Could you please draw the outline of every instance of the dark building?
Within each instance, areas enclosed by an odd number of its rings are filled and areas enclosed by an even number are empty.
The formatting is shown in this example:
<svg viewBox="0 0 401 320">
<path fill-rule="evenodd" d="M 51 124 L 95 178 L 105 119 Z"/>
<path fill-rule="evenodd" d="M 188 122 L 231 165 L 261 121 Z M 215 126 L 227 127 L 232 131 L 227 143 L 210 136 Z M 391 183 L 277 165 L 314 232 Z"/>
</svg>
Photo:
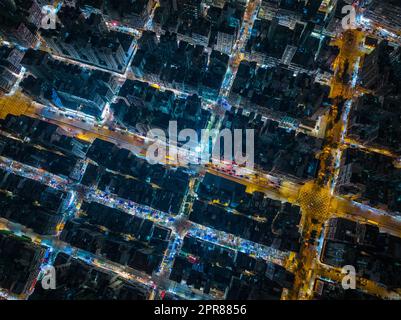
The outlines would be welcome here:
<svg viewBox="0 0 401 320">
<path fill-rule="evenodd" d="M 66 210 L 66 202 L 68 198 L 66 193 L 44 185 L 37 181 L 21 177 L 1 170 L 0 175 L 1 180 L 0 187 L 0 204 L 1 210 L 0 215 L 1 217 L 24 225 L 32 229 L 39 234 L 54 235 L 57 233 L 57 227 L 63 218 L 63 214 Z"/>
<path fill-rule="evenodd" d="M 103 119 L 106 107 L 112 100 L 119 87 L 117 80 L 111 74 L 98 71 L 85 70 L 75 65 L 65 63 L 54 59 L 47 52 L 30 50 L 25 55 L 21 63 L 28 71 L 34 75 L 25 79 L 22 84 L 25 91 L 35 99 L 46 103 L 50 103 L 55 107 L 68 109 L 80 112 L 98 119 Z"/>
<path fill-rule="evenodd" d="M 19 238 L 0 230 L 0 287 L 7 290 L 16 295 L 27 294 L 31 288 L 39 273 L 40 265 L 45 252 L 45 249 L 35 245 L 23 238 Z"/>
<path fill-rule="evenodd" d="M 223 122 L 223 128 L 234 129 L 254 129 L 255 143 L 254 147 L 255 149 L 255 166 L 260 170 L 273 173 L 277 176 L 286 176 L 286 179 L 294 179 L 299 181 L 303 181 L 316 176 L 319 165 L 319 162 L 316 156 L 320 149 L 322 144 L 322 140 L 303 134 L 296 134 L 294 130 L 289 130 L 284 121 L 280 123 L 264 118 L 260 114 L 254 113 L 245 114 L 242 109 L 236 109 L 226 113 Z M 291 118 L 288 124 L 292 125 Z M 242 145 L 245 145 L 245 138 Z"/>
<path fill-rule="evenodd" d="M 24 53 L 17 48 L 9 46 L 2 45 L 0 48 L 0 96 L 4 94 L 9 94 L 17 82 L 18 81 L 18 77 L 21 71 L 21 65 L 20 63 L 23 57 Z"/>
<path fill-rule="evenodd" d="M 293 251 L 297 252 L 299 249 L 299 236 L 298 226 L 300 219 L 300 208 L 295 206 L 268 198 L 264 194 L 256 192 L 252 194 L 245 193 L 245 186 L 239 184 L 213 175 L 207 174 L 197 190 L 198 200 L 195 200 L 190 214 L 189 219 L 199 224 L 206 225 L 215 229 L 223 231 L 257 243 L 273 247 L 283 251 Z"/>
<path fill-rule="evenodd" d="M 38 29 L 41 25 L 42 15 L 40 6 L 36 0 L 2 0 L 0 3 L 0 33 L 4 38 L 21 46 L 27 48 L 32 48 L 36 46 L 38 42 L 38 37 L 37 33 Z"/>
<path fill-rule="evenodd" d="M 316 279 L 314 286 L 314 299 L 319 300 L 376 300 L 380 299 L 374 296 L 375 295 L 368 294 L 360 290 L 344 290 L 340 283 L 336 283 L 330 282 L 320 279 Z"/>
<path fill-rule="evenodd" d="M 10 115 L 8 115 L 5 119 L 0 121 L 0 126 L 3 130 L 16 135 L 21 138 L 28 138 L 32 142 L 48 147 L 52 149 L 56 149 L 69 155 L 72 155 L 80 158 L 84 158 L 89 148 L 90 144 L 87 142 L 72 137 L 66 136 L 63 132 L 57 125 L 51 124 L 42 120 L 28 117 L 23 115 L 18 117 Z"/>
<path fill-rule="evenodd" d="M 231 300 L 236 299 L 280 299 L 284 287 L 277 282 L 276 279 L 272 280 L 265 274 L 268 267 L 265 261 L 253 258 L 239 252 L 237 253 L 230 249 L 225 248 L 209 242 L 187 236 L 184 239 L 183 245 L 181 250 L 175 259 L 170 279 L 176 282 L 186 284 L 207 294 L 211 292 L 218 293 L 220 297 Z M 290 273 L 287 277 L 291 278 Z"/>
<path fill-rule="evenodd" d="M 292 28 L 282 25 L 276 16 L 271 20 L 259 19 L 255 20 L 254 26 L 251 34 L 245 46 L 245 59 L 252 61 L 256 61 L 259 65 L 276 66 L 282 64 L 295 71 L 302 71 L 310 73 L 317 67 L 317 62 L 320 54 L 322 54 L 321 43 L 324 42 L 324 37 L 320 37 L 314 30 L 315 24 L 312 22 L 296 22 Z"/>
<path fill-rule="evenodd" d="M 272 119 L 280 118 L 294 125 L 309 131 L 319 131 L 319 127 L 320 118 L 328 111 L 330 103 L 329 94 L 329 87 L 316 82 L 313 76 L 303 72 L 295 73 L 291 70 L 283 66 L 273 67 L 258 67 L 256 62 L 252 62 L 243 60 L 240 64 L 229 95 L 229 101 L 234 105 L 253 110 Z"/>
<path fill-rule="evenodd" d="M 392 32 L 399 33 L 401 26 L 401 5 L 399 1 L 395 0 L 389 0 L 379 1 L 375 0 L 371 1 L 364 15 L 366 19 L 369 19 L 371 23 L 375 26 L 383 27 L 385 29 Z"/>
<path fill-rule="evenodd" d="M 122 198 L 130 200 L 138 204 L 152 207 L 158 210 L 175 215 L 179 213 L 185 195 L 188 189 L 189 180 L 189 176 L 183 168 L 174 169 L 170 169 L 158 164 L 152 165 L 147 162 L 147 160 L 136 157 L 133 153 L 128 150 L 119 148 L 110 143 L 96 139 L 87 153 L 87 157 L 94 161 L 101 167 L 120 173 L 116 174 L 100 169 L 95 169 L 96 173 L 91 170 L 91 175 L 97 174 L 96 178 L 89 179 L 84 176 L 83 179 L 91 181 L 95 180 L 98 181 L 98 188 L 103 191 L 107 191 L 113 193 Z"/>
<path fill-rule="evenodd" d="M 93 300 L 97 299 L 102 300 L 144 300 L 148 298 L 150 293 L 148 288 L 135 282 L 129 282 L 119 277 L 116 277 L 99 269 L 93 267 L 80 260 L 75 259 L 63 253 L 59 253 L 55 261 L 54 266 L 57 274 L 56 289 L 52 290 L 47 290 L 43 289 L 40 282 L 38 282 L 33 293 L 29 298 L 31 300 Z"/>
<path fill-rule="evenodd" d="M 378 227 L 374 225 L 358 223 L 353 221 L 349 221 L 342 218 L 330 219 L 327 225 L 328 229 L 323 248 L 322 257 L 322 262 L 329 265 L 341 268 L 346 265 L 354 265 L 357 276 L 373 281 L 386 286 L 390 289 L 399 288 L 401 284 L 401 279 L 399 276 L 400 269 L 401 249 L 401 239 L 386 233 L 380 231 Z"/>
<path fill-rule="evenodd" d="M 168 32 L 161 35 L 159 41 L 154 32 L 144 32 L 138 42 L 138 47 L 131 66 L 136 77 L 171 88 L 213 99 L 217 98 L 221 88 L 228 64 L 229 57 L 227 55 L 214 50 L 210 54 L 200 45 L 195 46 L 185 41 L 177 41 L 177 36 Z"/>
<path fill-rule="evenodd" d="M 61 235 L 61 239 L 77 247 L 95 254 L 100 254 L 106 258 L 117 263 L 145 272 L 150 275 L 157 270 L 160 265 L 164 252 L 167 248 L 169 238 L 171 230 L 156 226 L 153 222 L 135 217 L 119 210 L 110 208 L 96 203 L 85 203 L 82 209 L 85 214 L 82 218 L 68 221 Z M 108 229 L 111 233 L 104 231 Z"/>
<path fill-rule="evenodd" d="M 187 128 L 192 128 L 200 133 L 200 130 L 205 128 L 210 117 L 210 112 L 202 108 L 202 102 L 200 97 L 196 95 L 192 95 L 185 98 L 179 98 L 171 91 L 158 89 L 145 82 L 134 80 L 127 80 L 122 87 L 117 98 L 117 102 L 112 104 L 111 108 L 115 116 L 120 123 L 131 130 L 138 132 L 145 137 L 149 129 L 156 128 L 164 129 L 166 134 L 169 126 L 169 121 L 177 121 L 178 131 Z"/>
<path fill-rule="evenodd" d="M 400 92 L 401 80 L 400 72 L 401 68 L 401 51 L 399 48 L 395 49 L 385 41 L 381 41 L 377 47 L 369 54 L 365 56 L 363 65 L 359 75 L 361 86 L 374 92 L 379 95 L 386 95 Z"/>
<path fill-rule="evenodd" d="M 102 0 L 77 0 L 77 6 L 88 11 L 102 14 L 107 21 L 114 22 L 126 26 L 139 29 L 144 28 L 150 16 L 153 7 L 155 3 L 153 0 L 110 0 L 106 1 Z"/>
<path fill-rule="evenodd" d="M 43 30 L 41 34 L 47 45 L 54 52 L 59 55 L 121 73 L 125 71 L 135 48 L 135 41 L 133 37 L 124 33 L 109 31 L 103 18 L 100 14 L 96 14 L 92 13 L 89 17 L 85 18 L 84 14 L 77 8 L 67 7 L 63 7 L 57 14 L 59 22 L 56 29 Z"/>
<path fill-rule="evenodd" d="M 365 203 L 381 209 L 388 210 L 394 215 L 399 215 L 401 211 L 401 202 L 400 193 L 401 191 L 399 187 L 401 170 L 394 166 L 393 159 L 380 154 L 370 153 L 366 153 L 357 149 L 348 148 L 344 153 L 340 165 L 340 172 L 336 186 L 336 189 L 339 194 L 354 198 L 357 202 Z"/>
<path fill-rule="evenodd" d="M 399 121 L 401 114 L 399 107 L 401 100 L 400 96 L 382 96 L 378 97 L 370 95 L 364 95 L 357 100 L 352 109 L 350 116 L 350 121 L 348 127 L 348 136 L 353 139 L 364 145 L 379 148 L 385 148 L 397 154 L 401 154 L 401 129 L 399 125 Z"/>
</svg>

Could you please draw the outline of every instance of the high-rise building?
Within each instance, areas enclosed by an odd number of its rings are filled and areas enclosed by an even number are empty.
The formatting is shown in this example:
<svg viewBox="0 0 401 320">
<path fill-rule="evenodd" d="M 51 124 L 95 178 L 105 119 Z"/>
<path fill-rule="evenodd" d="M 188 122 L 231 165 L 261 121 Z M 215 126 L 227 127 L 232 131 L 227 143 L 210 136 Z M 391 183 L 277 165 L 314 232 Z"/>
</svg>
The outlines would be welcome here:
<svg viewBox="0 0 401 320">
<path fill-rule="evenodd" d="M 106 105 L 111 102 L 119 87 L 116 80 L 111 74 L 103 72 L 83 70 L 78 65 L 67 64 L 52 58 L 48 53 L 40 51 L 29 50 L 25 55 L 21 63 L 36 79 L 42 83 L 41 87 L 43 92 L 33 98 L 49 102 L 55 106 L 81 112 L 90 116 L 98 118 L 102 118 Z"/>
<path fill-rule="evenodd" d="M 126 70 L 130 59 L 135 49 L 135 41 L 133 37 L 127 34 L 108 30 L 102 16 L 98 14 L 92 14 L 86 19 L 78 8 L 69 7 L 65 7 L 57 14 L 60 21 L 56 29 L 43 30 L 42 36 L 45 40 L 48 47 L 58 55 L 98 66 L 110 70 L 122 73 Z"/>
<path fill-rule="evenodd" d="M 41 24 L 42 15 L 40 6 L 36 0 L 17 0 L 13 1 L 9 0 L 0 0 L 0 34 L 5 38 L 23 47 L 32 48 L 36 46 L 38 42 L 37 31 Z"/>
<path fill-rule="evenodd" d="M 215 50 L 228 54 L 230 54 L 233 47 L 234 46 L 237 35 L 237 31 L 235 27 L 230 26 L 226 25 L 222 25 L 219 29 L 217 33 L 216 41 L 216 45 L 214 47 Z"/>
<path fill-rule="evenodd" d="M 394 50 L 386 41 L 382 41 L 371 53 L 365 56 L 363 67 L 361 69 L 359 76 L 361 86 L 370 90 L 372 90 L 378 94 L 383 95 L 392 92 L 397 84 L 397 79 L 399 76 L 396 71 L 400 66 L 399 60 L 400 54 L 399 50 Z"/>
<path fill-rule="evenodd" d="M 376 0 L 369 4 L 369 9 L 365 11 L 364 17 L 371 20 L 374 25 L 382 27 L 387 30 L 393 32 L 397 34 L 401 34 L 401 5 L 400 1 L 396 0 L 382 0 L 378 1 Z"/>
<path fill-rule="evenodd" d="M 20 63 L 24 53 L 19 49 L 7 46 L 1 46 L 0 49 L 0 95 L 5 93 L 9 93 L 19 78 L 17 77 L 21 70 L 21 65 Z"/>
</svg>

